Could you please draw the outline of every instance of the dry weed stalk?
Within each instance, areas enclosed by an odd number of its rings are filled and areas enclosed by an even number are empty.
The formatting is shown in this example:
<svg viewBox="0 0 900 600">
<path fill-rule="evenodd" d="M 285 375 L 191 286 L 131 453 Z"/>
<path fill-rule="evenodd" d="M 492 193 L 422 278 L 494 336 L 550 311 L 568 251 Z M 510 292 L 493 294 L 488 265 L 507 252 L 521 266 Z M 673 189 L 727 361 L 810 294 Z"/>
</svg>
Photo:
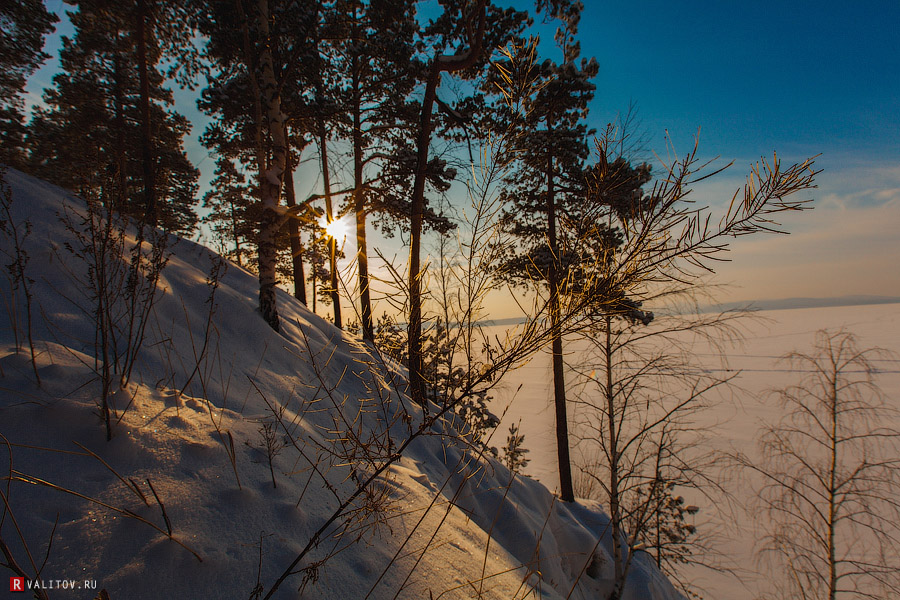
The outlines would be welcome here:
<svg viewBox="0 0 900 600">
<path fill-rule="evenodd" d="M 191 347 L 193 354 L 193 367 L 184 384 L 179 389 L 178 396 L 179 400 L 184 392 L 188 389 L 193 379 L 201 370 L 203 363 L 207 361 L 209 348 L 213 333 L 219 336 L 214 324 L 214 318 L 217 311 L 216 293 L 227 270 L 227 262 L 219 256 L 215 255 L 211 259 L 211 266 L 206 278 L 206 286 L 208 290 L 208 296 L 204 303 L 208 306 L 205 320 L 203 340 L 199 349 L 197 348 L 190 325 L 187 309 L 183 304 L 186 322 L 186 328 L 190 335 Z"/>
<path fill-rule="evenodd" d="M 116 513 L 147 525 L 182 547 L 189 552 L 201 563 L 202 559 L 198 553 L 174 536 L 171 530 L 171 525 L 166 514 L 164 505 L 155 493 L 156 498 L 164 517 L 166 529 L 161 528 L 160 526 L 128 509 L 114 506 L 98 499 L 25 473 L 12 469 L 8 478 L 9 481 L 18 481 L 29 484 L 42 486 L 62 492 L 98 505 Z"/>
<path fill-rule="evenodd" d="M 3 556 L 3 561 L 0 565 L 7 568 L 18 576 L 23 577 L 32 582 L 41 579 L 41 573 L 49 558 L 58 521 L 58 516 L 50 533 L 44 558 L 40 566 L 36 562 L 25 535 L 14 513 L 10 503 L 11 491 L 11 484 L 14 475 L 12 445 L 4 435 L 0 433 L 2 444 L 6 446 L 8 457 L 8 464 L 5 489 L 0 491 L 0 499 L 3 503 L 2 512 L 0 512 L 0 552 Z M 16 558 L 4 532 L 7 523 L 11 523 L 18 541 L 22 548 L 31 570 L 30 575 Z M 48 600 L 48 595 L 43 589 L 39 588 L 34 591 L 35 600 Z"/>
<path fill-rule="evenodd" d="M 27 275 L 27 268 L 30 257 L 25 247 L 26 241 L 32 230 L 31 220 L 27 218 L 21 223 L 15 220 L 12 213 L 13 198 L 11 189 L 5 180 L 6 168 L 0 166 L 0 219 L 0 234 L 10 242 L 11 249 L 0 248 L 0 252 L 11 261 L 5 265 L 10 286 L 10 296 L 3 299 L 13 334 L 16 351 L 21 351 L 22 347 L 19 337 L 20 330 L 19 315 L 16 292 L 21 289 L 25 302 L 25 314 L 24 331 L 29 347 L 31 364 L 37 384 L 41 383 L 40 377 L 36 364 L 36 353 L 33 335 L 32 315 L 33 305 L 33 295 L 32 286 L 35 282 Z"/>
<path fill-rule="evenodd" d="M 112 398 L 116 390 L 126 388 L 144 345 L 147 330 L 155 304 L 158 299 L 160 277 L 169 260 L 170 254 L 168 234 L 148 228 L 142 223 L 131 223 L 127 217 L 115 213 L 111 206 L 87 200 L 83 211 L 75 212 L 64 206 L 60 218 L 73 240 L 64 244 L 66 250 L 84 269 L 64 266 L 80 297 L 70 298 L 64 295 L 94 326 L 92 369 L 102 386 L 98 404 L 108 440 L 112 438 L 112 418 L 118 414 Z M 127 240 L 131 227 L 137 232 L 133 244 Z M 59 258 L 66 265 L 64 257 Z"/>
<path fill-rule="evenodd" d="M 164 504 L 149 479 L 146 481 L 161 511 L 165 527 L 164 529 L 129 509 L 117 507 L 93 497 L 20 471 L 13 468 L 12 453 L 13 445 L 1 432 L 0 438 L 7 449 L 9 456 L 8 476 L 2 478 L 6 481 L 6 492 L 0 491 L 4 504 L 0 525 L 0 534 L 2 534 L 2 527 L 8 515 L 19 536 L 33 568 L 35 564 L 22 533 L 9 505 L 10 487 L 13 481 L 46 487 L 82 499 L 149 526 L 184 548 L 196 557 L 198 561 L 203 562 L 199 554 L 174 536 L 171 523 Z M 146 505 L 149 506 L 147 499 L 136 483 L 131 478 L 127 480 L 106 461 L 82 445 L 75 442 L 84 452 L 67 451 L 31 446 L 24 446 L 35 450 L 69 454 L 94 458 L 107 469 Z M 48 545 L 46 561 L 49 556 L 52 536 Z M 0 538 L 5 554 L 8 547 Z M 35 578 L 39 578 L 40 570 L 35 568 Z M 10 553 L 6 560 L 15 561 Z M 23 572 L 20 576 L 26 576 Z"/>
<path fill-rule="evenodd" d="M 204 400 L 211 423 L 221 444 L 227 455 L 238 487 L 242 490 L 242 486 L 237 466 L 237 457 L 233 435 L 230 430 L 224 429 L 222 425 L 225 413 L 235 361 L 231 361 L 229 369 L 226 373 L 221 354 L 219 341 L 220 336 L 214 320 L 218 307 L 216 295 L 227 269 L 227 262 L 219 256 L 212 256 L 210 268 L 205 281 L 208 294 L 204 303 L 207 306 L 203 328 L 203 337 L 199 344 L 195 338 L 189 312 L 183 301 L 182 308 L 184 315 L 184 329 L 189 337 L 191 352 L 189 362 L 185 363 L 170 337 L 160 334 L 159 348 L 169 373 L 168 381 L 175 381 L 176 372 L 172 364 L 173 356 L 180 361 L 181 370 L 185 375 L 185 383 L 177 390 L 176 401 L 176 410 L 180 410 L 183 396 L 196 380 L 200 390 L 200 395 Z M 215 413 L 215 407 L 212 403 L 210 385 L 217 378 L 222 389 L 222 405 L 217 419 Z M 260 364 L 265 356 L 264 352 L 260 359 Z"/>
</svg>

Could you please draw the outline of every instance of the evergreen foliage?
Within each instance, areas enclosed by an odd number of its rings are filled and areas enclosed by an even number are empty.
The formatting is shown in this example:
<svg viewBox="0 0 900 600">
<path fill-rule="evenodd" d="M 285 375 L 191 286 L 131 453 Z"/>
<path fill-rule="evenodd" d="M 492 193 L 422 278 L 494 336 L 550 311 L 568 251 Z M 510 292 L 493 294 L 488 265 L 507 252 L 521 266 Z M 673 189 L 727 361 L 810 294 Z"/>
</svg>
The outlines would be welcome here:
<svg viewBox="0 0 900 600">
<path fill-rule="evenodd" d="M 563 501 L 574 501 L 570 458 L 560 322 L 562 297 L 584 280 L 579 272 L 581 245 L 576 224 L 585 222 L 583 212 L 587 207 L 585 162 L 589 154 L 587 139 L 589 132 L 583 121 L 595 88 L 591 80 L 598 72 L 596 60 L 579 59 L 580 48 L 574 37 L 580 16 L 580 3 L 554 7 L 551 16 L 561 19 L 564 24 L 557 30 L 556 39 L 564 57 L 560 64 L 548 59 L 538 67 L 536 92 L 526 101 L 525 119 L 521 122 L 516 162 L 518 167 L 511 176 L 503 198 L 509 207 L 505 219 L 510 233 L 521 240 L 518 250 L 504 260 L 500 271 L 510 280 L 546 289 L 549 296 L 549 313 L 551 323 L 557 446 L 561 492 Z"/>
<path fill-rule="evenodd" d="M 222 255 L 232 260 L 242 267 L 250 267 L 253 258 L 252 243 L 255 236 L 252 193 L 244 174 L 238 170 L 233 162 L 221 157 L 217 162 L 215 177 L 211 183 L 211 190 L 203 197 L 203 207 L 209 211 L 203 220 L 213 233 L 216 250 Z"/>
<path fill-rule="evenodd" d="M 20 168 L 24 161 L 24 101 L 22 97 L 27 79 L 49 56 L 43 50 L 44 36 L 54 31 L 54 25 L 59 19 L 48 11 L 41 0 L 15 0 L 0 4 L 0 162 Z"/>
<path fill-rule="evenodd" d="M 85 0 L 77 3 L 77 10 L 69 15 L 76 32 L 73 38 L 64 38 L 60 56 L 61 71 L 54 77 L 54 87 L 44 91 L 45 107 L 36 110 L 28 136 L 30 166 L 36 173 L 91 200 L 103 201 L 123 213 L 145 218 L 145 199 L 140 192 L 144 184 L 142 147 L 143 137 L 139 104 L 139 78 L 136 67 L 136 48 L 131 19 L 135 7 L 129 3 L 104 0 Z M 157 69 L 150 69 L 151 119 L 154 124 L 155 167 L 154 172 L 156 195 L 161 201 L 157 208 L 157 222 L 166 229 L 181 233 L 190 233 L 198 223 L 194 207 L 199 173 L 188 161 L 182 144 L 191 127 L 186 118 L 171 109 L 174 103 L 172 91 L 164 87 L 164 75 Z M 160 56 L 160 45 L 150 44 L 151 64 L 158 64 Z"/>
<path fill-rule="evenodd" d="M 676 565 L 688 563 L 695 549 L 688 541 L 697 534 L 697 528 L 689 520 L 700 511 L 698 506 L 686 504 L 684 497 L 675 493 L 676 484 L 671 481 L 658 480 L 650 491 L 656 501 L 652 504 L 653 518 L 650 527 L 643 529 L 639 539 L 642 546 L 653 554 L 658 568 L 668 574 L 672 574 Z"/>
<path fill-rule="evenodd" d="M 524 14 L 511 10 L 499 10 L 490 2 L 483 0 L 473 3 L 448 0 L 442 2 L 443 12 L 425 28 L 425 37 L 433 53 L 427 65 L 424 91 L 416 134 L 415 168 L 409 209 L 410 221 L 410 243 L 408 283 L 409 303 L 408 337 L 410 361 L 410 392 L 413 399 L 422 404 L 425 400 L 422 344 L 423 304 L 421 248 L 422 235 L 428 212 L 425 190 L 432 163 L 429 157 L 435 126 L 434 105 L 447 109 L 438 96 L 438 89 L 443 73 L 469 77 L 477 74 L 486 66 L 490 52 L 485 49 L 503 47 L 506 42 L 517 38 L 518 29 L 524 21 Z M 447 111 L 457 120 L 460 115 L 451 110 Z"/>
<path fill-rule="evenodd" d="M 519 424 L 514 423 L 510 425 L 509 432 L 506 443 L 501 449 L 504 463 L 511 472 L 521 474 L 524 469 L 531 460 L 524 457 L 529 451 L 524 445 L 524 434 L 520 434 Z"/>
<path fill-rule="evenodd" d="M 426 399 L 438 407 L 446 406 L 458 391 L 465 386 L 467 375 L 464 369 L 454 363 L 454 339 L 439 319 L 426 334 L 423 343 L 423 369 L 426 375 Z M 482 444 L 495 457 L 499 456 L 497 449 L 486 445 L 490 433 L 499 425 L 499 420 L 487 406 L 492 398 L 486 391 L 479 391 L 462 398 L 456 405 L 454 411 L 458 419 L 457 430 L 474 442 Z M 405 332 L 391 315 L 385 313 L 378 319 L 375 331 L 375 346 L 382 355 L 408 367 L 409 355 Z M 528 451 L 520 448 L 518 452 L 523 453 Z"/>
<path fill-rule="evenodd" d="M 415 37 L 418 31 L 414 2 L 410 0 L 389 1 L 375 0 L 366 3 L 350 0 L 341 12 L 345 15 L 344 34 L 335 48 L 340 62 L 346 66 L 344 102 L 350 119 L 345 135 L 351 143 L 353 167 L 353 209 L 355 216 L 361 323 L 364 340 L 374 340 L 368 260 L 367 217 L 371 214 L 381 216 L 377 222 L 386 235 L 392 236 L 396 227 L 406 223 L 409 213 L 406 190 L 413 173 L 415 106 L 410 97 L 422 74 L 422 64 L 416 54 Z M 436 179 L 439 189 L 446 190 L 449 186 L 439 170 Z"/>
<path fill-rule="evenodd" d="M 200 107 L 215 119 L 206 132 L 207 144 L 221 155 L 231 159 L 240 158 L 243 165 L 251 165 L 255 173 L 259 205 L 256 240 L 258 274 L 260 282 L 259 306 L 263 318 L 275 331 L 281 327 L 274 294 L 277 281 L 278 235 L 287 218 L 299 215 L 305 210 L 306 204 L 293 207 L 287 216 L 279 207 L 283 187 L 291 168 L 291 113 L 307 96 L 297 93 L 315 88 L 315 67 L 319 64 L 316 47 L 320 3 L 301 3 L 261 0 L 256 2 L 208 0 L 197 0 L 200 32 L 209 39 L 203 54 L 210 67 Z"/>
</svg>

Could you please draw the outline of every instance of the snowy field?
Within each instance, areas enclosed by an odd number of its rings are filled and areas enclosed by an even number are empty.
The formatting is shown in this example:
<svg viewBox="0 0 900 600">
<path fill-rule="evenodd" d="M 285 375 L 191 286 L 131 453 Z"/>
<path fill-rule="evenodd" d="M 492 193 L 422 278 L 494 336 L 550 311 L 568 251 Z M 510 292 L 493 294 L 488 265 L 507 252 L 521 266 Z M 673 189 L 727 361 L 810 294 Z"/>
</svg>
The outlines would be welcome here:
<svg viewBox="0 0 900 600">
<path fill-rule="evenodd" d="M 754 454 L 760 423 L 773 421 L 777 416 L 770 392 L 798 383 L 798 375 L 778 359 L 791 351 L 811 352 L 817 330 L 843 328 L 856 336 L 860 348 L 881 347 L 900 355 L 900 304 L 873 305 L 765 311 L 755 314 L 763 319 L 748 319 L 744 323 L 745 342 L 726 351 L 728 369 L 741 372 L 734 381 L 736 389 L 733 394 L 717 397 L 714 406 L 702 416 L 702 424 L 714 445 L 723 450 L 735 449 Z M 525 471 L 552 489 L 558 486 L 552 403 L 552 377 L 549 354 L 545 353 L 538 356 L 524 368 L 511 374 L 492 405 L 498 414 L 508 407 L 500 432 L 505 432 L 509 423 L 520 421 L 531 461 Z M 765 590 L 765 578 L 746 572 L 744 585 L 732 577 L 701 570 L 690 572 L 692 580 L 708 591 L 707 597 L 725 600 L 751 600 L 755 590 Z M 721 548 L 733 561 L 736 567 L 752 571 L 755 567 L 752 556 L 753 544 L 759 533 L 754 527 L 755 517 L 745 514 L 731 525 L 740 525 L 728 532 L 730 542 Z M 895 407 L 900 408 L 900 362 L 883 361 L 876 364 L 880 371 L 876 381 Z M 696 364 L 714 372 L 722 373 L 722 356 L 701 348 L 693 354 Z M 579 364 L 584 345 L 573 342 L 565 348 L 567 364 Z M 701 507 L 700 515 L 715 513 L 716 507 L 704 506 L 702 498 L 690 498 Z M 732 492 L 739 498 L 746 494 L 738 480 L 734 479 Z"/>
</svg>

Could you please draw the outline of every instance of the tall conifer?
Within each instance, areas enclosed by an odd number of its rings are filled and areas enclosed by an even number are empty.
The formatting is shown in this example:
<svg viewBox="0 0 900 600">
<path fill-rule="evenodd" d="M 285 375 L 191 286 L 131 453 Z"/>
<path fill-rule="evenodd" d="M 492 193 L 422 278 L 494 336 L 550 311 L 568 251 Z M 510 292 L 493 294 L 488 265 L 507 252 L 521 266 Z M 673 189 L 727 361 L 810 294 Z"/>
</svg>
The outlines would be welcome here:
<svg viewBox="0 0 900 600">
<path fill-rule="evenodd" d="M 310 42 L 315 25 L 316 5 L 312 3 L 283 2 L 278 0 L 196 0 L 202 8 L 198 25 L 209 40 L 205 55 L 211 67 L 204 101 L 218 97 L 219 102 L 208 108 L 222 118 L 226 128 L 239 135 L 244 147 L 252 147 L 260 205 L 257 239 L 257 259 L 259 279 L 259 308 L 264 319 L 276 332 L 280 327 L 275 292 L 277 277 L 278 233 L 285 221 L 285 210 L 279 206 L 290 152 L 287 126 L 289 103 L 285 101 L 286 95 L 296 84 L 297 66 L 310 61 L 314 55 Z M 245 123 L 246 127 L 233 128 L 234 122 Z"/>
<path fill-rule="evenodd" d="M 512 279 L 536 283 L 545 288 L 549 297 L 556 432 L 561 496 L 564 501 L 574 500 L 569 452 L 567 409 L 561 329 L 561 297 L 575 280 L 573 267 L 578 257 L 565 238 L 569 229 L 565 224 L 579 221 L 577 214 L 582 210 L 586 194 L 584 168 L 589 152 L 584 118 L 595 88 L 590 80 L 599 70 L 595 60 L 580 59 L 580 47 L 574 38 L 580 14 L 580 3 L 555 6 L 550 14 L 564 21 L 555 36 L 563 55 L 560 63 L 547 59 L 540 65 L 539 72 L 543 81 L 531 99 L 519 138 L 517 168 L 504 195 L 509 207 L 506 218 L 511 232 L 520 238 L 520 253 L 506 261 L 503 271 Z"/>
<path fill-rule="evenodd" d="M 28 130 L 29 162 L 39 174 L 86 197 L 107 202 L 117 209 L 146 220 L 146 184 L 142 148 L 144 143 L 143 111 L 140 107 L 140 76 L 137 70 L 137 48 L 132 26 L 133 4 L 108 0 L 80 0 L 70 18 L 75 30 L 74 38 L 64 38 L 60 58 L 61 71 L 54 77 L 54 86 L 43 93 L 46 107 L 37 110 Z M 155 152 L 152 187 L 161 201 L 154 212 L 160 225 L 170 230 L 187 233 L 194 229 L 197 218 L 193 208 L 199 174 L 186 157 L 181 141 L 191 128 L 188 121 L 172 109 L 173 95 L 164 85 L 164 75 L 156 68 L 148 68 L 149 112 L 152 121 Z M 159 64 L 161 47 L 147 39 L 148 66 Z"/>
<path fill-rule="evenodd" d="M 426 183 L 435 176 L 435 168 L 443 161 L 429 158 L 436 122 L 434 111 L 436 104 L 445 112 L 453 113 L 452 108 L 437 97 L 443 74 L 452 74 L 467 79 L 478 79 L 484 76 L 484 69 L 492 49 L 503 46 L 512 39 L 517 39 L 527 18 L 526 14 L 510 9 L 501 9 L 488 1 L 445 0 L 441 4 L 445 10 L 425 27 L 423 37 L 430 46 L 424 80 L 424 94 L 421 102 L 415 134 L 414 176 L 408 214 L 410 226 L 408 343 L 409 351 L 410 392 L 413 399 L 421 403 L 425 401 L 425 381 L 423 369 L 423 337 L 421 244 L 424 224 L 428 223 L 429 209 L 425 191 Z M 465 119 L 462 115 L 454 114 L 451 119 Z"/>
<path fill-rule="evenodd" d="M 41 0 L 18 0 L 1 3 L 0 8 L 0 162 L 20 167 L 24 158 L 24 102 L 22 97 L 27 79 L 48 56 L 43 50 L 43 40 L 45 35 L 53 31 L 57 17 L 47 11 Z"/>
</svg>

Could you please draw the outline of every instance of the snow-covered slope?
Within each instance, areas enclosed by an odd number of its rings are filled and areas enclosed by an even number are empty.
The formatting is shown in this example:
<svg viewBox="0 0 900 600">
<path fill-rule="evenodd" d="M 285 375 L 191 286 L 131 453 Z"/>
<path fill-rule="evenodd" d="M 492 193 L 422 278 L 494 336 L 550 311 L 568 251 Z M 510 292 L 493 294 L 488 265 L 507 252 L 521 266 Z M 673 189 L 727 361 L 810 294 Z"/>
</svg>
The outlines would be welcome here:
<svg viewBox="0 0 900 600">
<path fill-rule="evenodd" d="M 100 415 L 92 299 L 77 282 L 87 271 L 68 249 L 78 247 L 61 214 L 77 225 L 84 203 L 59 189 L 9 169 L 5 177 L 13 193 L 12 220 L 23 234 L 26 218 L 33 228 L 26 242 L 38 384 L 26 338 L 25 296 L 0 276 L 6 314 L 0 314 L 0 450 L 4 499 L 2 538 L 17 566 L 46 587 L 51 598 L 92 598 L 103 587 L 111 598 L 251 598 L 255 589 L 268 592 L 287 569 L 292 572 L 272 595 L 279 598 L 605 598 L 611 588 L 612 566 L 608 520 L 597 505 L 561 503 L 538 481 L 517 477 L 461 442 L 446 425 L 434 424 L 396 456 L 403 443 L 428 416 L 398 391 L 404 373 L 279 291 L 278 299 L 284 326 L 280 334 L 268 329 L 256 311 L 256 279 L 230 264 L 210 304 L 209 278 L 217 259 L 206 247 L 174 239 L 143 345 L 127 387 L 112 394 L 114 438 L 107 442 Z M 638 556 L 624 598 L 658 600 L 679 598 L 671 584 Z M 344 502 L 348 506 L 292 570 L 288 567 Z M 392 456 L 392 464 L 362 494 L 352 492 Z M 277 450 L 270 472 L 264 440 L 267 426 Z M 2 250 L 14 254 L 10 240 L 4 237 Z M 16 352 L 13 322 L 17 323 L 20 350 Z"/>
</svg>

